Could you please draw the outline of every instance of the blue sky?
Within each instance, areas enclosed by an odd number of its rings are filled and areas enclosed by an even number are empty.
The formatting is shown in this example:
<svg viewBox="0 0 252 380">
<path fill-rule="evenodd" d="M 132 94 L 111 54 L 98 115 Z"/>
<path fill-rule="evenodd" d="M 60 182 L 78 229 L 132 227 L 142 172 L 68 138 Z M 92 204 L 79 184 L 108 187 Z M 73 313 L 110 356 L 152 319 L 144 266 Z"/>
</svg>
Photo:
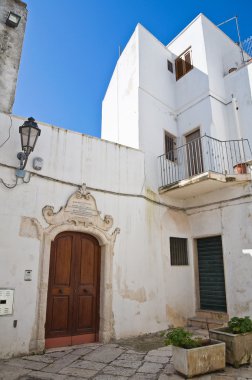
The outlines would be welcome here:
<svg viewBox="0 0 252 380">
<path fill-rule="evenodd" d="M 124 48 L 136 26 L 139 22 L 158 38 L 162 43 L 166 44 L 173 38 L 194 18 L 201 12 L 217 24 L 238 14 L 242 41 L 252 34 L 251 21 L 252 2 L 248 0 L 190 0 L 171 1 L 167 0 L 26 0 L 29 12 L 18 82 L 16 98 L 12 113 L 26 117 L 33 116 L 38 120 L 68 129 L 100 137 L 101 119 L 101 105 L 118 57 L 118 47 Z M 234 20 L 221 28 L 237 42 L 237 37 Z"/>
</svg>

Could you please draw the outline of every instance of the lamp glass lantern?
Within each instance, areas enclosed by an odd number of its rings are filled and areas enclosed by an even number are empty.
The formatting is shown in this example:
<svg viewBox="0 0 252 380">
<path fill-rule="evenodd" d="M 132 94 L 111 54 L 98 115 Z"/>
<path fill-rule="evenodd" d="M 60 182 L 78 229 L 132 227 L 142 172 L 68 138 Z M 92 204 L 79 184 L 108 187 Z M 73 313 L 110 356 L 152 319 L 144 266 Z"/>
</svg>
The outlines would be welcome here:
<svg viewBox="0 0 252 380">
<path fill-rule="evenodd" d="M 20 169 L 24 169 L 25 165 L 26 165 L 29 154 L 34 150 L 37 140 L 40 135 L 41 131 L 36 123 L 34 118 L 30 117 L 27 121 L 25 121 L 23 125 L 19 127 L 19 131 L 21 139 L 21 143 L 23 152 L 19 153 L 18 157 L 20 161 Z"/>
<path fill-rule="evenodd" d="M 21 19 L 21 16 L 18 15 L 13 12 L 10 11 L 6 20 L 6 25 L 7 25 L 14 28 L 17 27 Z"/>
</svg>

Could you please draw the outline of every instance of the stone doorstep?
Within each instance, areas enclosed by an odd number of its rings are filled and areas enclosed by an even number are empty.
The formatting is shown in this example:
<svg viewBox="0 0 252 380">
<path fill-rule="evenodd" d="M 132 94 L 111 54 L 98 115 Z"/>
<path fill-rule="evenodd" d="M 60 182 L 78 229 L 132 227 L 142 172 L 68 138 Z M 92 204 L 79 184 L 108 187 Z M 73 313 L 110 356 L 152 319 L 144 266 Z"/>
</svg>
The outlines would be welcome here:
<svg viewBox="0 0 252 380">
<path fill-rule="evenodd" d="M 196 317 L 192 317 L 187 320 L 187 323 L 189 327 L 195 327 L 201 329 L 208 329 L 216 328 L 224 326 L 225 322 L 220 321 L 213 319 L 206 318 L 202 318 L 195 316 Z"/>
</svg>

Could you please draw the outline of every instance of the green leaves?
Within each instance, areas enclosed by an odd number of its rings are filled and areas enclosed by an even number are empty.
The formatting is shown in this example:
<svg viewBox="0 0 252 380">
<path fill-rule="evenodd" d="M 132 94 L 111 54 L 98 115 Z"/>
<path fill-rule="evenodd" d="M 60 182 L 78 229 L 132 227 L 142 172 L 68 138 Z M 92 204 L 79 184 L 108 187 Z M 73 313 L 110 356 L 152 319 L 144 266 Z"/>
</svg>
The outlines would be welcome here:
<svg viewBox="0 0 252 380">
<path fill-rule="evenodd" d="M 237 334 L 249 332 L 252 332 L 252 321 L 249 316 L 245 316 L 244 318 L 234 317 L 228 322 L 228 326 L 231 332 Z"/>
<path fill-rule="evenodd" d="M 199 338 L 192 338 L 193 334 L 189 332 L 182 328 L 173 328 L 175 329 L 168 330 L 164 335 L 164 341 L 165 345 L 172 345 L 178 347 L 186 348 L 187 349 L 194 348 L 202 346 L 202 340 Z"/>
</svg>

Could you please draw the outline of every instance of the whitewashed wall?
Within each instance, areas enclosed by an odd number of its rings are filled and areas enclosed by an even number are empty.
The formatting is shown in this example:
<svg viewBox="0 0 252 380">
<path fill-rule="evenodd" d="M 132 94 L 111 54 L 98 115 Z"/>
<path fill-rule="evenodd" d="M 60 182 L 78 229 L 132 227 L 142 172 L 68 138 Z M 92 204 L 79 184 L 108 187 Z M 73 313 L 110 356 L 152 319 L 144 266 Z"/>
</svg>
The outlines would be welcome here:
<svg viewBox="0 0 252 380">
<path fill-rule="evenodd" d="M 251 195 L 252 186 L 250 181 L 246 184 L 242 184 L 228 187 L 224 189 L 193 198 L 187 200 L 185 207 L 193 207 L 193 209 L 187 211 L 191 232 L 192 239 L 215 235 L 222 235 L 222 241 L 226 292 L 227 304 L 227 311 L 230 317 L 252 315 L 252 256 L 248 254 L 244 254 L 242 250 L 251 250 L 252 246 L 252 237 L 251 233 L 252 227 L 252 208 Z M 199 205 L 204 206 L 206 207 L 196 207 Z"/>
<path fill-rule="evenodd" d="M 103 102 L 102 115 L 102 128 L 101 135 L 103 139 L 115 142 L 135 148 L 139 148 L 138 113 L 138 94 L 139 70 L 138 31 L 138 25 L 119 59 L 117 63 L 109 85 Z"/>
<path fill-rule="evenodd" d="M 200 125 L 202 134 L 206 132 L 216 137 L 236 136 L 234 122 L 229 125 L 233 111 L 232 104 L 225 106 L 209 97 L 209 76 L 205 42 L 205 22 L 209 28 L 208 34 L 213 33 L 201 14 L 166 48 L 142 27 L 138 25 L 119 61 L 110 83 L 103 105 L 103 123 L 102 136 L 117 143 L 106 141 L 40 123 L 41 133 L 36 149 L 29 159 L 27 170 L 34 174 L 28 184 L 20 184 L 12 190 L 0 186 L 1 205 L 0 288 L 10 287 L 15 289 L 14 315 L 0 318 L 0 329 L 4 332 L 0 341 L 1 357 L 28 352 L 37 322 L 37 310 L 41 247 L 37 239 L 20 236 L 20 223 L 23 216 L 37 218 L 44 227 L 41 210 L 46 205 L 53 205 L 57 211 L 84 181 L 97 200 L 98 209 L 104 214 L 111 214 L 114 219 L 114 227 L 120 227 L 121 232 L 116 241 L 113 269 L 113 299 L 114 331 L 116 339 L 164 329 L 170 325 L 185 324 L 187 318 L 194 315 L 196 308 L 193 247 L 194 238 L 218 234 L 222 234 L 223 242 L 229 315 L 252 314 L 251 295 L 251 257 L 242 255 L 242 248 L 251 248 L 251 205 L 250 200 L 251 186 L 249 182 L 239 186 L 231 186 L 220 192 L 215 192 L 189 199 L 177 200 L 168 194 L 158 195 L 158 167 L 156 157 L 164 152 L 164 130 L 168 131 L 183 142 L 184 135 Z M 10 126 L 10 138 L 0 149 L 0 176 L 6 183 L 13 183 L 15 179 L 14 168 L 18 166 L 16 155 L 20 148 L 18 128 L 24 119 L 0 114 L 0 145 L 8 138 Z M 242 85 L 237 85 L 236 76 L 245 83 L 247 75 L 251 84 L 252 73 L 250 65 L 221 79 L 229 95 L 234 92 L 241 106 L 240 117 L 243 126 L 251 134 L 251 88 L 248 84 L 244 95 Z M 192 45 L 194 69 L 177 82 L 174 76 L 167 69 L 167 59 L 174 60 L 174 55 L 179 54 L 188 47 Z M 170 267 L 169 236 L 188 237 L 189 257 L 189 267 Z M 32 170 L 32 159 L 37 156 L 45 159 L 41 173 Z M 33 269 L 33 282 L 24 282 L 24 269 Z M 17 327 L 13 328 L 13 319 L 18 321 Z M 224 91 L 222 85 L 216 91 Z M 116 143 L 127 144 L 130 148 Z M 237 202 L 228 199 L 238 198 Z"/>
<path fill-rule="evenodd" d="M 114 219 L 114 226 L 122 229 L 116 240 L 113 269 L 113 307 L 115 338 L 123 337 L 161 330 L 172 324 L 184 324 L 187 318 L 193 314 L 194 306 L 193 275 L 192 260 L 190 266 L 182 268 L 171 268 L 169 264 L 169 236 L 188 236 L 189 226 L 184 213 L 152 202 L 153 195 L 146 190 L 144 184 L 145 177 L 144 156 L 140 151 L 40 123 L 41 133 L 34 153 L 31 154 L 26 170 L 33 174 L 28 184 L 19 183 L 14 189 L 7 189 L 0 184 L 1 216 L 0 234 L 1 238 L 0 255 L 0 288 L 15 288 L 14 315 L 0 317 L 0 330 L 4 331 L 0 343 L 0 351 L 2 357 L 27 353 L 33 346 L 34 332 L 38 323 L 37 308 L 39 285 L 38 275 L 41 271 L 41 244 L 31 233 L 31 237 L 20 236 L 21 221 L 23 216 L 36 218 L 45 228 L 46 224 L 42 216 L 42 208 L 46 205 L 54 206 L 56 211 L 65 204 L 70 195 L 84 182 L 92 189 L 91 193 L 95 196 L 99 210 L 104 214 L 110 214 Z M 18 165 L 16 154 L 20 149 L 18 127 L 25 120 L 12 116 L 11 137 L 0 150 L 0 177 L 8 184 L 14 183 L 15 169 Z M 2 143 L 7 138 L 10 119 L 9 115 L 0 114 L 1 125 L 0 140 Z M 45 165 L 40 173 L 31 168 L 33 157 L 42 157 Z M 32 282 L 24 281 L 24 269 L 32 269 Z M 175 278 L 182 278 L 175 288 L 173 284 Z M 13 320 L 17 320 L 17 328 L 13 327 Z"/>
</svg>

